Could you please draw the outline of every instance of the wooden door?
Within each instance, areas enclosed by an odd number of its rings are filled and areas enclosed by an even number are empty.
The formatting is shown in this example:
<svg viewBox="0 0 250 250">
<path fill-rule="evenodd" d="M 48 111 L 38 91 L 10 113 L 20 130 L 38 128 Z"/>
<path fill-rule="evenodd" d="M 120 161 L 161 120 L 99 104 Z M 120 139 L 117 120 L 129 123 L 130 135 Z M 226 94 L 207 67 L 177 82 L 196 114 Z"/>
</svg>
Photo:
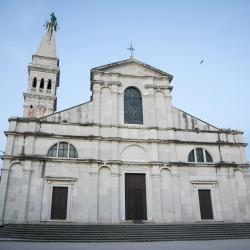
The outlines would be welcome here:
<svg viewBox="0 0 250 250">
<path fill-rule="evenodd" d="M 213 215 L 211 199 L 211 195 L 210 190 L 198 190 L 199 195 L 200 211 L 201 215 L 201 219 L 213 219 Z"/>
<path fill-rule="evenodd" d="M 52 199 L 51 214 L 51 219 L 65 220 L 67 216 L 67 205 L 68 191 L 68 187 L 53 187 Z"/>
<path fill-rule="evenodd" d="M 126 216 L 126 220 L 146 220 L 147 218 L 146 203 L 146 193 L 145 178 L 145 174 L 125 174 L 125 204 Z"/>
</svg>

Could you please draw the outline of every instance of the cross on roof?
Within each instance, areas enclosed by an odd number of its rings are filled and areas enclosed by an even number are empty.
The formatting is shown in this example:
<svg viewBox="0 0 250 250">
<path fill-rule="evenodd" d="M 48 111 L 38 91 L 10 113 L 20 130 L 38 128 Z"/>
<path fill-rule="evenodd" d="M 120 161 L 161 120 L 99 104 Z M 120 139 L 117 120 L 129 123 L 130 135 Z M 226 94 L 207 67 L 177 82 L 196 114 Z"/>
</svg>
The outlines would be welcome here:
<svg viewBox="0 0 250 250">
<path fill-rule="evenodd" d="M 132 41 L 129 48 L 126 49 L 129 50 L 130 50 L 130 58 L 133 58 L 133 51 L 135 50 L 132 44 Z"/>
</svg>

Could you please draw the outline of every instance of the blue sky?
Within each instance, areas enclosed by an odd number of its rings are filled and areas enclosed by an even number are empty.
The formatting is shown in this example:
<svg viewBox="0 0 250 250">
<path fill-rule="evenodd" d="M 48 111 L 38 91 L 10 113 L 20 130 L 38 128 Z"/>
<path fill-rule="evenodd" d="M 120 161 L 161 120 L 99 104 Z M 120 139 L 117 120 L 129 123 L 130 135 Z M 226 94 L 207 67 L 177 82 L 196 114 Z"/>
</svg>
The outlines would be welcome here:
<svg viewBox="0 0 250 250">
<path fill-rule="evenodd" d="M 244 142 L 250 143 L 250 85 L 249 81 L 250 61 L 250 1 L 237 0 L 197 1 L 138 0 L 114 1 L 109 0 L 75 1 L 57 0 L 32 1 L 5 0 L 0 2 L 1 40 L 0 53 L 1 57 L 0 64 L 1 71 L 0 84 L 0 150 L 5 150 L 5 138 L 3 131 L 8 129 L 8 118 L 12 116 L 22 116 L 23 108 L 23 94 L 26 90 L 28 77 L 27 66 L 36 50 L 45 31 L 43 25 L 53 10 L 56 14 L 60 28 L 57 34 L 57 52 L 60 59 L 61 77 L 58 92 L 58 110 L 66 108 L 89 100 L 90 94 L 90 68 L 129 58 L 129 53 L 126 49 L 132 41 L 136 50 L 135 58 L 169 73 L 174 76 L 173 82 L 172 101 L 174 105 L 218 127 L 244 130 Z M 250 159 L 250 150 L 248 145 L 247 150 L 248 159 Z M 202 58 L 205 62 L 200 65 Z"/>
</svg>

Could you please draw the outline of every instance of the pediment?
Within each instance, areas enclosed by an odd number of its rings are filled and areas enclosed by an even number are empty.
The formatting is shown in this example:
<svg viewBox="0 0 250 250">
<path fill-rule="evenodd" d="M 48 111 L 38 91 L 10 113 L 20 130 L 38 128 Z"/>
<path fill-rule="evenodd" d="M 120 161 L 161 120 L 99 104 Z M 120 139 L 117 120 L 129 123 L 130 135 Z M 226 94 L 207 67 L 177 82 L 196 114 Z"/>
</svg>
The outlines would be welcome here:
<svg viewBox="0 0 250 250">
<path fill-rule="evenodd" d="M 115 73 L 125 75 L 142 76 L 163 77 L 168 77 L 170 81 L 172 80 L 173 76 L 169 74 L 154 67 L 139 61 L 135 59 L 129 59 L 127 60 L 121 61 L 101 66 L 92 69 L 91 71 L 92 75 L 95 71 L 96 72 Z"/>
</svg>

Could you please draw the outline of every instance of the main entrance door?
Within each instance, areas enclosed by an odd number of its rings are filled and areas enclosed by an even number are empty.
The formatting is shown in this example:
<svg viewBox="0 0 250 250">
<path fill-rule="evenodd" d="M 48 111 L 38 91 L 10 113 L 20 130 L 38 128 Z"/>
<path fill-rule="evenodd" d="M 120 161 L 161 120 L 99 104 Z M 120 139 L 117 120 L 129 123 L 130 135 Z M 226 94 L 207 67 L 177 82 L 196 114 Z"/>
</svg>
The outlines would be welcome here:
<svg viewBox="0 0 250 250">
<path fill-rule="evenodd" d="M 51 219 L 59 219 L 63 220 L 66 219 L 67 211 L 67 204 L 68 192 L 68 188 L 66 187 L 53 187 L 52 199 L 51 214 Z"/>
<path fill-rule="evenodd" d="M 201 219 L 213 219 L 213 213 L 212 208 L 211 197 L 210 190 L 198 190 L 199 196 L 200 207 Z"/>
<path fill-rule="evenodd" d="M 146 195 L 145 178 L 145 174 L 132 174 L 128 173 L 130 174 L 125 174 L 125 204 L 126 216 L 126 220 L 146 220 L 147 218 L 146 203 Z"/>
</svg>

